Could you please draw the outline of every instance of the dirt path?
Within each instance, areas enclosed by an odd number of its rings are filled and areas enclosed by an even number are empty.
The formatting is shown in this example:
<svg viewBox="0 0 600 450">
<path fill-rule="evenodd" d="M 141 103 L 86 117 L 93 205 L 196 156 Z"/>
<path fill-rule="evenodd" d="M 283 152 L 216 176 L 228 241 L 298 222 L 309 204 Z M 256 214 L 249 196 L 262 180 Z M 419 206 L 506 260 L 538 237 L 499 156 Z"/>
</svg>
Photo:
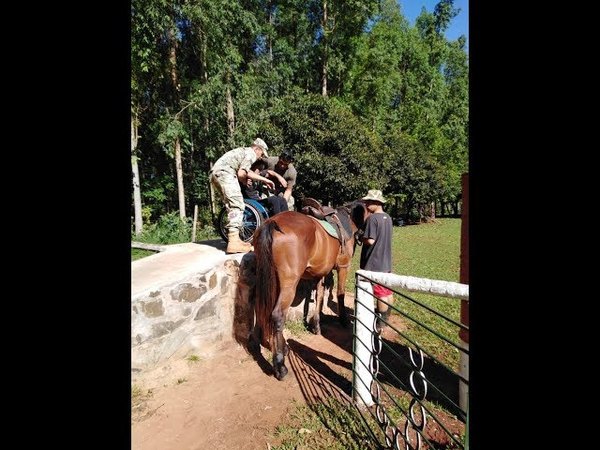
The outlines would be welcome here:
<svg viewBox="0 0 600 450">
<path fill-rule="evenodd" d="M 263 361 L 256 361 L 237 344 L 229 344 L 209 359 L 197 361 L 178 361 L 151 373 L 134 379 L 134 386 L 142 392 L 132 400 L 132 450 L 267 449 L 267 444 L 273 443 L 272 435 L 276 426 L 285 421 L 286 415 L 294 409 L 294 401 L 312 403 L 330 395 L 348 402 L 351 389 L 351 330 L 342 328 L 334 316 L 326 316 L 322 322 L 322 335 L 303 334 L 301 338 L 285 332 L 290 350 L 286 364 L 290 372 L 282 382 L 277 380 L 270 374 L 270 353 L 262 348 Z"/>
<path fill-rule="evenodd" d="M 291 349 L 285 362 L 290 372 L 283 381 L 276 380 L 271 372 L 270 353 L 262 348 L 262 358 L 255 360 L 238 344 L 232 343 L 224 346 L 210 358 L 197 361 L 180 360 L 141 376 L 134 377 L 133 384 L 140 393 L 132 399 L 132 450 L 177 450 L 266 449 L 279 444 L 274 434 L 277 426 L 291 422 L 290 415 L 299 403 L 311 405 L 332 398 L 350 404 L 352 372 L 352 329 L 341 327 L 335 315 L 325 315 L 321 322 L 322 335 L 316 336 L 306 332 L 297 337 L 286 330 L 284 334 Z M 464 425 L 454 417 L 439 413 L 445 427 L 457 436 L 464 433 Z M 427 434 L 442 447 L 449 444 L 448 437 L 431 421 Z M 390 322 L 399 331 L 405 326 L 399 316 L 391 315 Z M 394 333 L 387 327 L 381 337 L 391 342 L 395 339 Z"/>
</svg>

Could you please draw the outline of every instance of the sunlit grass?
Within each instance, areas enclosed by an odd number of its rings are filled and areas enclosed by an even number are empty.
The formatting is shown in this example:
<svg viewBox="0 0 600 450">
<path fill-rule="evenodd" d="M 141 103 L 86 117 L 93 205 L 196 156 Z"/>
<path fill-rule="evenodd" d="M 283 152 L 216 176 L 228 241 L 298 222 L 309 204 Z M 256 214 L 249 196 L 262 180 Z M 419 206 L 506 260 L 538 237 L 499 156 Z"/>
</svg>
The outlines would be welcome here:
<svg viewBox="0 0 600 450">
<path fill-rule="evenodd" d="M 131 260 L 133 261 L 152 255 L 157 253 L 154 251 L 147 250 L 135 248 L 131 248 Z"/>
<path fill-rule="evenodd" d="M 446 281 L 459 282 L 460 266 L 460 243 L 461 219 L 438 219 L 433 223 L 393 228 L 392 249 L 392 272 L 396 274 Z M 458 370 L 459 354 L 458 350 L 411 320 L 404 318 L 407 325 L 406 335 L 435 357 L 455 370 Z M 436 316 L 402 296 L 394 294 L 394 305 L 406 314 L 429 327 L 453 342 L 457 342 L 458 326 Z M 460 300 L 412 292 L 402 292 L 407 296 L 420 302 L 456 321 L 460 322 Z M 350 272 L 346 285 L 348 291 L 355 292 L 355 272 L 359 269 L 361 247 L 357 247 L 356 253 L 353 258 Z"/>
<path fill-rule="evenodd" d="M 299 318 L 298 320 L 288 321 L 285 322 L 285 329 L 289 331 L 293 336 L 300 338 L 309 334 L 309 331 L 307 330 L 303 320 Z"/>
<path fill-rule="evenodd" d="M 318 449 L 345 450 L 351 449 L 356 450 L 366 450 L 378 448 L 371 438 L 355 406 L 333 399 L 324 402 L 311 405 L 304 405 L 296 404 L 290 414 L 285 419 L 283 424 L 277 427 L 269 442 L 271 450 Z M 377 429 L 376 423 L 370 423 L 372 429 Z"/>
</svg>

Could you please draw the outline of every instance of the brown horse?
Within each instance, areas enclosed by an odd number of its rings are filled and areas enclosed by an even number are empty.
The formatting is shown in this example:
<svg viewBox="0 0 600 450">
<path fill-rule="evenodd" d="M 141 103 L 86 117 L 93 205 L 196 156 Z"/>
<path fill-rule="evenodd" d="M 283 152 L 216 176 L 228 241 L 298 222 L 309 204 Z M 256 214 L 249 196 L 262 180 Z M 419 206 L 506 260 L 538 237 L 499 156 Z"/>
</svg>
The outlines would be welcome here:
<svg viewBox="0 0 600 450">
<path fill-rule="evenodd" d="M 281 381 L 288 371 L 284 363 L 284 358 L 288 351 L 282 332 L 288 309 L 294 299 L 299 280 L 318 280 L 315 311 L 310 323 L 315 333 L 320 333 L 319 317 L 323 299 L 323 278 L 336 268 L 338 274 L 337 286 L 338 314 L 343 325 L 348 323 L 347 313 L 344 306 L 345 284 L 348 270 L 355 248 L 355 233 L 364 227 L 366 208 L 362 202 L 356 201 L 348 205 L 337 208 L 337 215 L 341 222 L 347 224 L 351 231 L 343 249 L 340 241 L 330 235 L 314 218 L 301 213 L 288 211 L 276 215 L 264 222 L 254 235 L 253 244 L 256 257 L 256 280 L 254 305 L 256 317 L 256 324 L 249 338 L 249 347 L 255 349 L 261 344 L 272 351 L 273 357 L 272 363 L 275 377 Z"/>
</svg>

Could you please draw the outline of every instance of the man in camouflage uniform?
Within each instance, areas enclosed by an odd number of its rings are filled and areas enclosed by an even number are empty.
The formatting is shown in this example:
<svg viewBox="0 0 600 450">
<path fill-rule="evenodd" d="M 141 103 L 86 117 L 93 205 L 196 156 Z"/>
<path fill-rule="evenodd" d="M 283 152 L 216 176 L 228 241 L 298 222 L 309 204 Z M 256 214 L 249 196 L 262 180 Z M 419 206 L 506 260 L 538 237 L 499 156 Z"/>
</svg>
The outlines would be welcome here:
<svg viewBox="0 0 600 450">
<path fill-rule="evenodd" d="M 264 156 L 268 157 L 267 145 L 261 138 L 257 138 L 250 147 L 241 147 L 228 151 L 217 160 L 209 173 L 209 178 L 213 186 L 223 199 L 228 213 L 228 242 L 226 253 L 244 253 L 253 250 L 252 244 L 241 241 L 239 234 L 242 223 L 245 206 L 240 186 L 240 181 L 243 185 L 248 178 L 262 182 L 274 190 L 274 182 L 249 169 L 258 158 Z"/>
</svg>

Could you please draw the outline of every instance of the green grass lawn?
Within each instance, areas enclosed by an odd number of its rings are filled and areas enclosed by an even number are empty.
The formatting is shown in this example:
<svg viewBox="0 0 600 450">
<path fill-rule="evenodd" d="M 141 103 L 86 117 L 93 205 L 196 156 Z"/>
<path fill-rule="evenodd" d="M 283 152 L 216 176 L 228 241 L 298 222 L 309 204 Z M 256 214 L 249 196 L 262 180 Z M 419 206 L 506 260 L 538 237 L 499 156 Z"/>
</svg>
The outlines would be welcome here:
<svg viewBox="0 0 600 450">
<path fill-rule="evenodd" d="M 392 250 L 392 272 L 395 274 L 458 282 L 460 265 L 460 235 L 461 219 L 437 219 L 436 223 L 397 227 L 393 227 Z M 361 246 L 357 246 L 352 262 L 351 269 L 346 285 L 347 290 L 354 291 L 355 283 L 354 277 L 355 271 L 359 269 Z"/>
<path fill-rule="evenodd" d="M 144 249 L 132 248 L 131 251 L 131 261 L 134 261 L 138 259 L 144 258 L 144 257 L 152 255 L 156 253 L 155 251 L 145 250 Z"/>
<path fill-rule="evenodd" d="M 455 282 L 459 282 L 460 264 L 460 245 L 461 219 L 438 219 L 433 223 L 393 228 L 392 257 L 393 274 L 403 275 Z M 459 353 L 453 346 L 442 341 L 407 318 L 407 335 L 441 361 L 457 370 Z M 395 294 L 395 306 L 455 342 L 457 341 L 458 327 L 441 319 L 399 295 Z M 408 296 L 425 304 L 457 321 L 460 317 L 460 300 L 417 293 L 402 292 Z M 359 268 L 361 246 L 357 248 L 346 285 L 346 291 L 355 292 L 355 273 Z"/>
</svg>

